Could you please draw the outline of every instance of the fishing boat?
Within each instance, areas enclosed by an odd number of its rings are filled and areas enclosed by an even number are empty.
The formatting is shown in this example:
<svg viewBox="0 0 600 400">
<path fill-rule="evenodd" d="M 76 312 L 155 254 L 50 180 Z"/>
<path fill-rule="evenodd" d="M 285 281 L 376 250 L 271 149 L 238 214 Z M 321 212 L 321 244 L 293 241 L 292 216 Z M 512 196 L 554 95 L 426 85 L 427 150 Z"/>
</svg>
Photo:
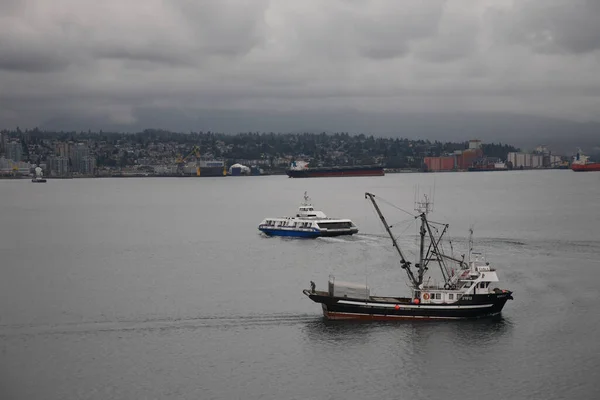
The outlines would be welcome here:
<svg viewBox="0 0 600 400">
<path fill-rule="evenodd" d="M 301 203 L 295 216 L 291 217 L 277 217 L 264 219 L 259 225 L 258 229 L 267 235 L 272 236 L 285 236 L 314 238 L 322 236 L 332 236 L 351 235 L 357 233 L 358 229 L 354 223 L 349 219 L 331 218 L 321 211 L 315 210 L 306 191 L 304 194 L 304 201 Z"/>
<path fill-rule="evenodd" d="M 377 203 L 375 195 L 366 192 L 365 197 L 369 199 L 382 222 L 400 259 L 400 266 L 407 274 L 410 291 L 410 296 L 372 296 L 368 284 L 335 281 L 335 277 L 330 276 L 327 291 L 316 290 L 316 285 L 311 280 L 311 288 L 302 292 L 315 302 L 321 304 L 325 319 L 337 320 L 350 319 L 373 320 L 429 319 L 462 319 L 488 317 L 500 314 L 507 301 L 513 299 L 512 292 L 495 286 L 499 281 L 497 270 L 482 258 L 480 254 L 472 252 L 472 228 L 469 242 L 470 246 L 467 260 L 463 255 L 460 259 L 445 253 L 441 245 L 442 238 L 450 225 L 429 221 L 428 216 L 432 204 L 425 195 L 425 201 L 417 201 L 415 210 L 420 213 L 414 217 L 420 220 L 420 241 L 419 260 L 414 265 L 406 259 L 405 255 L 393 234 Z M 438 283 L 431 283 L 431 275 L 425 280 L 425 274 L 431 263 L 437 263 L 443 279 Z M 443 227 L 442 232 L 437 238 L 433 233 L 438 231 L 435 225 Z M 454 269 L 449 263 L 455 264 Z"/>
<path fill-rule="evenodd" d="M 576 172 L 587 171 L 600 171 L 600 162 L 593 162 L 589 161 L 589 157 L 582 153 L 581 149 L 579 149 L 571 164 L 571 169 Z"/>
</svg>

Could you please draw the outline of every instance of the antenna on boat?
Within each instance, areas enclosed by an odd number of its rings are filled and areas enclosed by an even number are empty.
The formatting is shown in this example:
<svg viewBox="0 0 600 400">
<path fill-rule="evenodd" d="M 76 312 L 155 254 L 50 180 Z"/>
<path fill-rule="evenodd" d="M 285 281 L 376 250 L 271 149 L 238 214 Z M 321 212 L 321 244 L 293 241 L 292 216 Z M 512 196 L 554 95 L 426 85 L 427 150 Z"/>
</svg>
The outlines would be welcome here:
<svg viewBox="0 0 600 400">
<path fill-rule="evenodd" d="M 433 211 L 433 196 L 430 188 L 429 194 L 423 194 L 423 200 L 420 200 L 420 198 L 418 185 L 415 190 L 415 198 L 414 202 L 415 206 L 414 210 L 420 214 L 424 214 L 427 215 Z"/>
<path fill-rule="evenodd" d="M 303 201 L 302 205 L 310 205 L 310 198 L 307 193 L 307 191 L 305 191 L 304 194 L 304 203 Z"/>
</svg>

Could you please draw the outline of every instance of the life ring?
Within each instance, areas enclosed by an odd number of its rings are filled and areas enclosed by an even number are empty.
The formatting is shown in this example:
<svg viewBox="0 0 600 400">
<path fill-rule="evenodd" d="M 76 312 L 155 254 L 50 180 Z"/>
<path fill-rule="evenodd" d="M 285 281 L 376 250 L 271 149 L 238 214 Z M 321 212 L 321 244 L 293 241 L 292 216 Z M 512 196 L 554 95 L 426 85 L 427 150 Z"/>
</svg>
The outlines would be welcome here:
<svg viewBox="0 0 600 400">
<path fill-rule="evenodd" d="M 423 299 L 425 300 L 429 300 L 430 299 L 430 295 L 428 293 L 424 293 L 423 295 Z"/>
<path fill-rule="evenodd" d="M 444 288 L 445 290 L 449 290 L 450 289 L 450 285 L 449 283 L 445 283 Z"/>
</svg>

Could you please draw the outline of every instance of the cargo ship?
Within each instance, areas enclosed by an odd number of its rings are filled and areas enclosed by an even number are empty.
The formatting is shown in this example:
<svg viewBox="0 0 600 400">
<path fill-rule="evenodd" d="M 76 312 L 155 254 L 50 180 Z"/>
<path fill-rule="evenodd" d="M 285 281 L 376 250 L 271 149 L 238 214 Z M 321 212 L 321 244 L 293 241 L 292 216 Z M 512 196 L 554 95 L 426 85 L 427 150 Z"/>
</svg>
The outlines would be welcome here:
<svg viewBox="0 0 600 400">
<path fill-rule="evenodd" d="M 308 167 L 308 163 L 297 161 L 299 162 L 293 162 L 290 169 L 286 170 L 286 174 L 291 178 L 329 177 L 348 177 L 371 176 L 385 176 L 384 166 L 354 166 L 332 167 Z"/>
<path fill-rule="evenodd" d="M 582 154 L 581 150 L 579 150 L 573 160 L 571 164 L 571 169 L 576 172 L 583 171 L 600 171 L 600 162 L 593 162 L 589 161 L 589 157 Z"/>
</svg>

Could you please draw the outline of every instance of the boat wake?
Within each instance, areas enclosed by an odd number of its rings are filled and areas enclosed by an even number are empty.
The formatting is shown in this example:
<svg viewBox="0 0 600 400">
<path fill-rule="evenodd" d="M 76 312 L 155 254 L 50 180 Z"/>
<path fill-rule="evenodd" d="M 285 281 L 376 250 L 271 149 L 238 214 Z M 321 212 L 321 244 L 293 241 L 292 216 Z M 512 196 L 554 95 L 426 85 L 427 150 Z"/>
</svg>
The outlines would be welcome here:
<svg viewBox="0 0 600 400">
<path fill-rule="evenodd" d="M 224 329 L 239 327 L 270 326 L 277 326 L 301 324 L 322 318 L 319 314 L 258 314 L 254 315 L 223 316 L 211 315 L 188 318 L 157 318 L 141 320 L 93 321 L 79 323 L 6 325 L 0 326 L 0 338 L 19 336 L 78 335 L 104 333 L 164 331 L 173 330 L 192 330 L 209 328 Z"/>
</svg>

